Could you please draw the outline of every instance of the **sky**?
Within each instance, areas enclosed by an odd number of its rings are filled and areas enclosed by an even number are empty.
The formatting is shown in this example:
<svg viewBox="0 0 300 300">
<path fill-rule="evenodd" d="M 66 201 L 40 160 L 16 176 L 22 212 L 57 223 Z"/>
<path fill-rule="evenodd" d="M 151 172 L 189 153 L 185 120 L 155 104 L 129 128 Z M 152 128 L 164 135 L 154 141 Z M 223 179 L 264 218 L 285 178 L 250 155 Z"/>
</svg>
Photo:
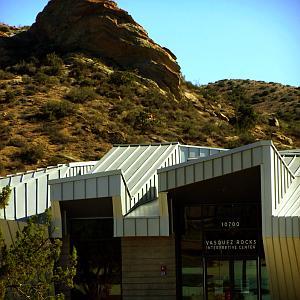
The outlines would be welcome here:
<svg viewBox="0 0 300 300">
<path fill-rule="evenodd" d="M 294 86 L 300 86 L 300 0 L 156 0 L 116 0 L 118 6 L 129 12 L 137 22 L 145 28 L 151 38 L 160 45 L 168 48 L 177 56 L 177 60 L 186 79 L 197 84 L 205 84 L 223 79 L 243 79 L 262 80 L 268 82 L 277 82 Z M 0 0 L 0 21 L 12 25 L 31 25 L 34 21 L 37 14 L 46 4 L 48 0 Z"/>
</svg>

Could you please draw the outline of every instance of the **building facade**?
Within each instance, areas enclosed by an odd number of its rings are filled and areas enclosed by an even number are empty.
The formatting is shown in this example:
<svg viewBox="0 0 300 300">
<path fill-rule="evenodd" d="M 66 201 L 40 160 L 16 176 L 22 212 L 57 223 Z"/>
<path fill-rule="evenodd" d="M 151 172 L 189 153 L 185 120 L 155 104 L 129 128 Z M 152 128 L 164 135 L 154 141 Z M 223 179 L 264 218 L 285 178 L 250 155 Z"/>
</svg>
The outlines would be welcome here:
<svg viewBox="0 0 300 300">
<path fill-rule="evenodd" d="M 46 208 L 51 206 L 53 229 L 53 236 L 63 240 L 63 250 L 66 255 L 74 245 L 79 253 L 79 269 L 76 278 L 76 288 L 69 294 L 74 299 L 208 299 L 246 299 L 300 299 L 300 150 L 278 152 L 270 140 L 260 142 L 230 150 L 182 145 L 178 143 L 143 145 L 116 145 L 99 161 L 65 164 L 1 178 L 0 186 L 11 186 L 12 192 L 9 204 L 1 213 L 2 222 L 9 220 L 22 221 L 33 215 L 43 213 Z"/>
</svg>

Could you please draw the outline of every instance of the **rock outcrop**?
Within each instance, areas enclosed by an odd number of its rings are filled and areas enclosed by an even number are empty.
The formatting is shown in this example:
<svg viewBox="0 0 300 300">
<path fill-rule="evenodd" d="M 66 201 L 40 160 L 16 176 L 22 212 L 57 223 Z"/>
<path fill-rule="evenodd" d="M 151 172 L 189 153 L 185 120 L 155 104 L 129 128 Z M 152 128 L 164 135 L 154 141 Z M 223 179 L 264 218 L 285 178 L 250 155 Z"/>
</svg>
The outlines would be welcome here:
<svg viewBox="0 0 300 300">
<path fill-rule="evenodd" d="M 169 50 L 156 44 L 153 40 L 149 38 L 147 32 L 138 24 L 133 19 L 127 12 L 119 8 L 115 2 L 107 0 L 51 0 L 44 9 L 37 17 L 35 22 L 28 31 L 27 42 L 30 40 L 35 49 L 49 47 L 49 49 L 63 53 L 75 51 L 81 51 L 104 59 L 109 63 L 122 69 L 133 70 L 137 70 L 141 76 L 154 80 L 162 89 L 169 90 L 174 94 L 178 95 L 181 75 L 180 74 L 180 68 L 176 61 L 175 55 Z"/>
</svg>

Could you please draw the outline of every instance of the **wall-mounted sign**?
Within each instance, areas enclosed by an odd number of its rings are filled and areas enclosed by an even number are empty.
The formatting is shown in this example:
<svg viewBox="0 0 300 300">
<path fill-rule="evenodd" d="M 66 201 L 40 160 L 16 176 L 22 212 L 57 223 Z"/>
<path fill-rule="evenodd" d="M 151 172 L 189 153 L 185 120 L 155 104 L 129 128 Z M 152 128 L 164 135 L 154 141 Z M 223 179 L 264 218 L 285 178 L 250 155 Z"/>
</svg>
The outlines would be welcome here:
<svg viewBox="0 0 300 300">
<path fill-rule="evenodd" d="M 257 241 L 256 239 L 236 239 L 238 240 L 230 239 L 217 239 L 213 240 L 206 240 L 204 241 L 204 245 L 206 250 L 254 250 L 256 249 Z"/>
<path fill-rule="evenodd" d="M 223 220 L 225 221 L 221 221 L 221 228 L 236 228 L 240 227 L 240 221 L 236 220 Z"/>
<path fill-rule="evenodd" d="M 206 231 L 204 234 L 203 247 L 206 252 L 213 253 L 221 252 L 224 254 L 232 254 L 241 253 L 248 254 L 246 253 L 252 254 L 258 250 L 258 232 L 255 230 L 242 230 L 237 228 L 234 230 L 220 230 Z"/>
</svg>

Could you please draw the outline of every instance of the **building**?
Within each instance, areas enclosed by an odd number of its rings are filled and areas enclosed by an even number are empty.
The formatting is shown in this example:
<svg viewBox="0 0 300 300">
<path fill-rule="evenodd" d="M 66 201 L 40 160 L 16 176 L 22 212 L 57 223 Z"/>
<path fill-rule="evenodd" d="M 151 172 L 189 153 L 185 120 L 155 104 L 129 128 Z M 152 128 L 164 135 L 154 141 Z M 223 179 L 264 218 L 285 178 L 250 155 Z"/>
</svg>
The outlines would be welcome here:
<svg viewBox="0 0 300 300">
<path fill-rule="evenodd" d="M 12 193 L 9 205 L 1 214 L 2 219 L 19 221 L 44 212 L 45 208 L 52 206 L 53 237 L 63 238 L 64 252 L 67 253 L 73 244 L 77 247 L 80 259 L 77 283 L 78 290 L 72 293 L 72 299 L 96 299 L 95 293 L 107 294 L 107 299 L 187 299 L 191 300 L 232 299 L 280 299 L 291 300 L 300 299 L 300 150 L 278 151 L 270 141 L 262 141 L 230 150 L 182 145 L 178 143 L 143 145 L 116 145 L 99 161 L 65 164 L 1 178 L 0 186 L 11 185 Z M 2 220 L 2 228 L 11 226 L 9 221 Z"/>
</svg>

